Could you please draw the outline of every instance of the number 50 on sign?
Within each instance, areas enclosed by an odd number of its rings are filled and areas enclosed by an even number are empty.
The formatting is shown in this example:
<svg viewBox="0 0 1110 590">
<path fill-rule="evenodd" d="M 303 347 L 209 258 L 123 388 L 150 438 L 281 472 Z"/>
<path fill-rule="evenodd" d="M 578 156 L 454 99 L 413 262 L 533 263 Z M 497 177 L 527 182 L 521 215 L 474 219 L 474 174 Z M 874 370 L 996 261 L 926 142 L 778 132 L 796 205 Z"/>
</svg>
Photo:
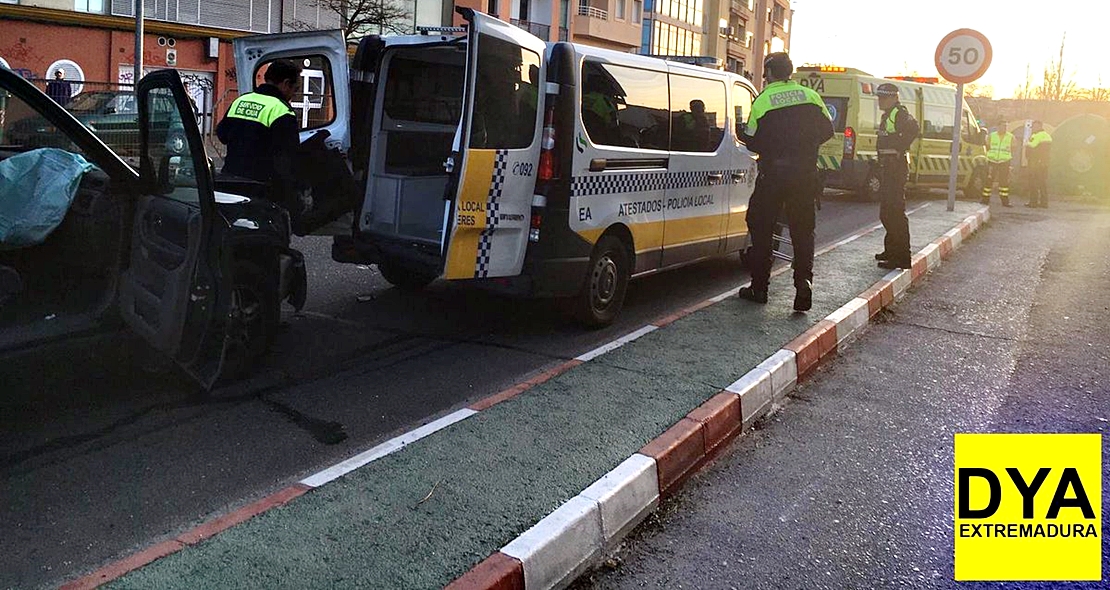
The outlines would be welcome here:
<svg viewBox="0 0 1110 590">
<path fill-rule="evenodd" d="M 935 61 L 938 71 L 945 79 L 958 84 L 969 83 L 979 78 L 989 67 L 992 57 L 991 45 L 984 35 L 971 29 L 960 29 L 948 34 L 938 46 L 935 55 Z"/>
</svg>

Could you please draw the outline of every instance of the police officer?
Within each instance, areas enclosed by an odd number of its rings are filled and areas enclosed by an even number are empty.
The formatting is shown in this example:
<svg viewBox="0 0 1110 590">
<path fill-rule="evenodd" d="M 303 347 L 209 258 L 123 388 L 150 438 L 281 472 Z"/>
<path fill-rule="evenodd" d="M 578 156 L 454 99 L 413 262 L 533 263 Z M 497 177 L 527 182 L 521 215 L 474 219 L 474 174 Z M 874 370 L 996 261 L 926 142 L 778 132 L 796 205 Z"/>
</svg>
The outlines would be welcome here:
<svg viewBox="0 0 1110 590">
<path fill-rule="evenodd" d="M 905 184 L 908 178 L 908 165 L 907 152 L 919 132 L 919 124 L 899 100 L 899 92 L 897 86 L 891 83 L 883 83 L 875 90 L 882 114 L 877 135 L 877 143 L 879 174 L 880 220 L 886 232 L 883 252 L 875 255 L 879 267 L 891 269 L 911 267 L 910 237 L 908 219 L 905 213 Z"/>
<path fill-rule="evenodd" d="M 228 147 L 221 173 L 269 183 L 271 199 L 288 210 L 296 222 L 301 206 L 296 197 L 296 179 L 294 175 L 294 160 L 300 145 L 298 121 L 289 103 L 300 85 L 301 68 L 288 60 L 277 60 L 270 64 L 264 75 L 265 82 L 252 92 L 239 96 L 230 106 L 226 115 L 217 127 L 217 137 Z"/>
<path fill-rule="evenodd" d="M 1033 133 L 1025 144 L 1028 156 L 1031 189 L 1032 195 L 1026 207 L 1036 207 L 1047 208 L 1048 204 L 1047 183 L 1047 177 L 1052 139 L 1051 135 L 1044 130 L 1042 121 L 1034 120 L 1031 129 Z"/>
<path fill-rule="evenodd" d="M 1010 207 L 1009 198 L 1009 180 L 1012 157 L 1013 134 L 1007 131 L 1007 121 L 1001 120 L 994 132 L 990 133 L 988 140 L 988 179 L 984 187 L 981 200 L 981 204 L 989 204 L 994 184 L 998 183 L 999 197 L 1004 207 Z"/>
<path fill-rule="evenodd" d="M 753 240 L 748 259 L 752 277 L 751 286 L 741 288 L 739 298 L 766 304 L 772 258 L 772 239 L 775 226 L 784 210 L 789 227 L 794 253 L 793 262 L 796 311 L 808 311 L 812 305 L 812 274 L 814 251 L 815 207 L 821 186 L 817 165 L 818 147 L 833 136 L 831 117 L 822 99 L 816 92 L 791 80 L 793 65 L 787 53 L 777 52 L 768 55 L 764 62 L 765 87 L 753 103 L 748 123 L 742 138 L 750 151 L 760 154 L 756 185 L 750 201 L 746 219 Z"/>
</svg>

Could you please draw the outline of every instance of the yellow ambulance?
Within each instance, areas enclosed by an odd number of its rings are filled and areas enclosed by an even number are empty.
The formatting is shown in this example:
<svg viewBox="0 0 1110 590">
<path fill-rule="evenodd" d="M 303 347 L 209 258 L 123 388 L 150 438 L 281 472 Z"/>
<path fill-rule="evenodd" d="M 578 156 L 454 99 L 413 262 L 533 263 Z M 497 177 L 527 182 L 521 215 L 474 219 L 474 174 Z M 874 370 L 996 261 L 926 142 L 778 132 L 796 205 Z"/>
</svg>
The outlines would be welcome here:
<svg viewBox="0 0 1110 590">
<path fill-rule="evenodd" d="M 875 92 L 881 83 L 892 83 L 899 87 L 900 100 L 920 123 L 919 138 L 911 145 L 908 189 L 947 188 L 949 180 L 955 97 L 955 88 L 940 84 L 937 78 L 905 77 L 879 78 L 857 69 L 835 66 L 803 66 L 796 69 L 795 80 L 821 94 L 833 119 L 835 135 L 820 148 L 819 164 L 826 187 L 853 191 L 867 199 L 873 198 L 878 187 L 876 139 L 881 114 Z M 967 196 L 978 198 L 986 178 L 985 129 L 980 128 L 976 117 L 965 101 L 960 116 L 962 130 L 957 185 Z"/>
</svg>

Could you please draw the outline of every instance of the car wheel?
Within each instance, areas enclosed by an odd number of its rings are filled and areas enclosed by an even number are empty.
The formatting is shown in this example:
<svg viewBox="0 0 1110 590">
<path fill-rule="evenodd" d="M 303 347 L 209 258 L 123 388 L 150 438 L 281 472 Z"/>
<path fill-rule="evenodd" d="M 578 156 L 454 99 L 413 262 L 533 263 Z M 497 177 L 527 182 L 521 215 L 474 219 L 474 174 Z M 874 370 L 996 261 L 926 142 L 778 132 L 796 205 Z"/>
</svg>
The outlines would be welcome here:
<svg viewBox="0 0 1110 590">
<path fill-rule="evenodd" d="M 391 284 L 402 290 L 415 291 L 422 289 L 435 280 L 435 276 L 406 269 L 400 267 L 391 263 L 379 262 L 378 268 L 383 277 Z"/>
<path fill-rule="evenodd" d="M 622 308 L 630 277 L 631 258 L 628 247 L 615 236 L 607 235 L 601 238 L 596 245 L 591 256 L 585 281 L 579 294 L 575 310 L 579 320 L 588 327 L 601 327 L 612 323 Z"/>
<path fill-rule="evenodd" d="M 176 131 L 171 131 L 167 139 L 167 149 L 171 155 L 180 155 L 186 152 L 188 146 L 186 137 L 183 131 L 178 130 Z"/>
<path fill-rule="evenodd" d="M 278 300 L 277 279 L 254 262 L 244 260 L 237 262 L 233 269 L 233 282 L 226 338 L 226 353 L 223 375 L 227 380 L 244 379 L 269 349 L 276 333 L 280 319 L 280 304 Z"/>
</svg>

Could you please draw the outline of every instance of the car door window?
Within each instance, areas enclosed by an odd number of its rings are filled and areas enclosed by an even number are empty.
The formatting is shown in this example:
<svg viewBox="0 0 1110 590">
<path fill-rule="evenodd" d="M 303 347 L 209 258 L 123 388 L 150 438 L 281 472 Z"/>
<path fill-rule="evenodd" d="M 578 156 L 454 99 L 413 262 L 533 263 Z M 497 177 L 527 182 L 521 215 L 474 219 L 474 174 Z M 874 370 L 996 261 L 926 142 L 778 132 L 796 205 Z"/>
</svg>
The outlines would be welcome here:
<svg viewBox="0 0 1110 590">
<path fill-rule="evenodd" d="M 58 128 L 32 106 L 20 98 L 0 88 L 0 150 L 21 152 L 39 148 L 58 148 L 86 156 L 63 131 Z"/>
<path fill-rule="evenodd" d="M 182 135 L 182 117 L 174 101 L 172 91 L 168 88 L 154 88 L 147 95 L 149 117 L 144 131 L 147 135 L 146 153 L 144 154 L 154 175 L 154 185 L 158 194 L 183 202 L 193 204 L 200 203 L 194 164 L 190 150 L 181 148 L 176 143 Z"/>
</svg>

